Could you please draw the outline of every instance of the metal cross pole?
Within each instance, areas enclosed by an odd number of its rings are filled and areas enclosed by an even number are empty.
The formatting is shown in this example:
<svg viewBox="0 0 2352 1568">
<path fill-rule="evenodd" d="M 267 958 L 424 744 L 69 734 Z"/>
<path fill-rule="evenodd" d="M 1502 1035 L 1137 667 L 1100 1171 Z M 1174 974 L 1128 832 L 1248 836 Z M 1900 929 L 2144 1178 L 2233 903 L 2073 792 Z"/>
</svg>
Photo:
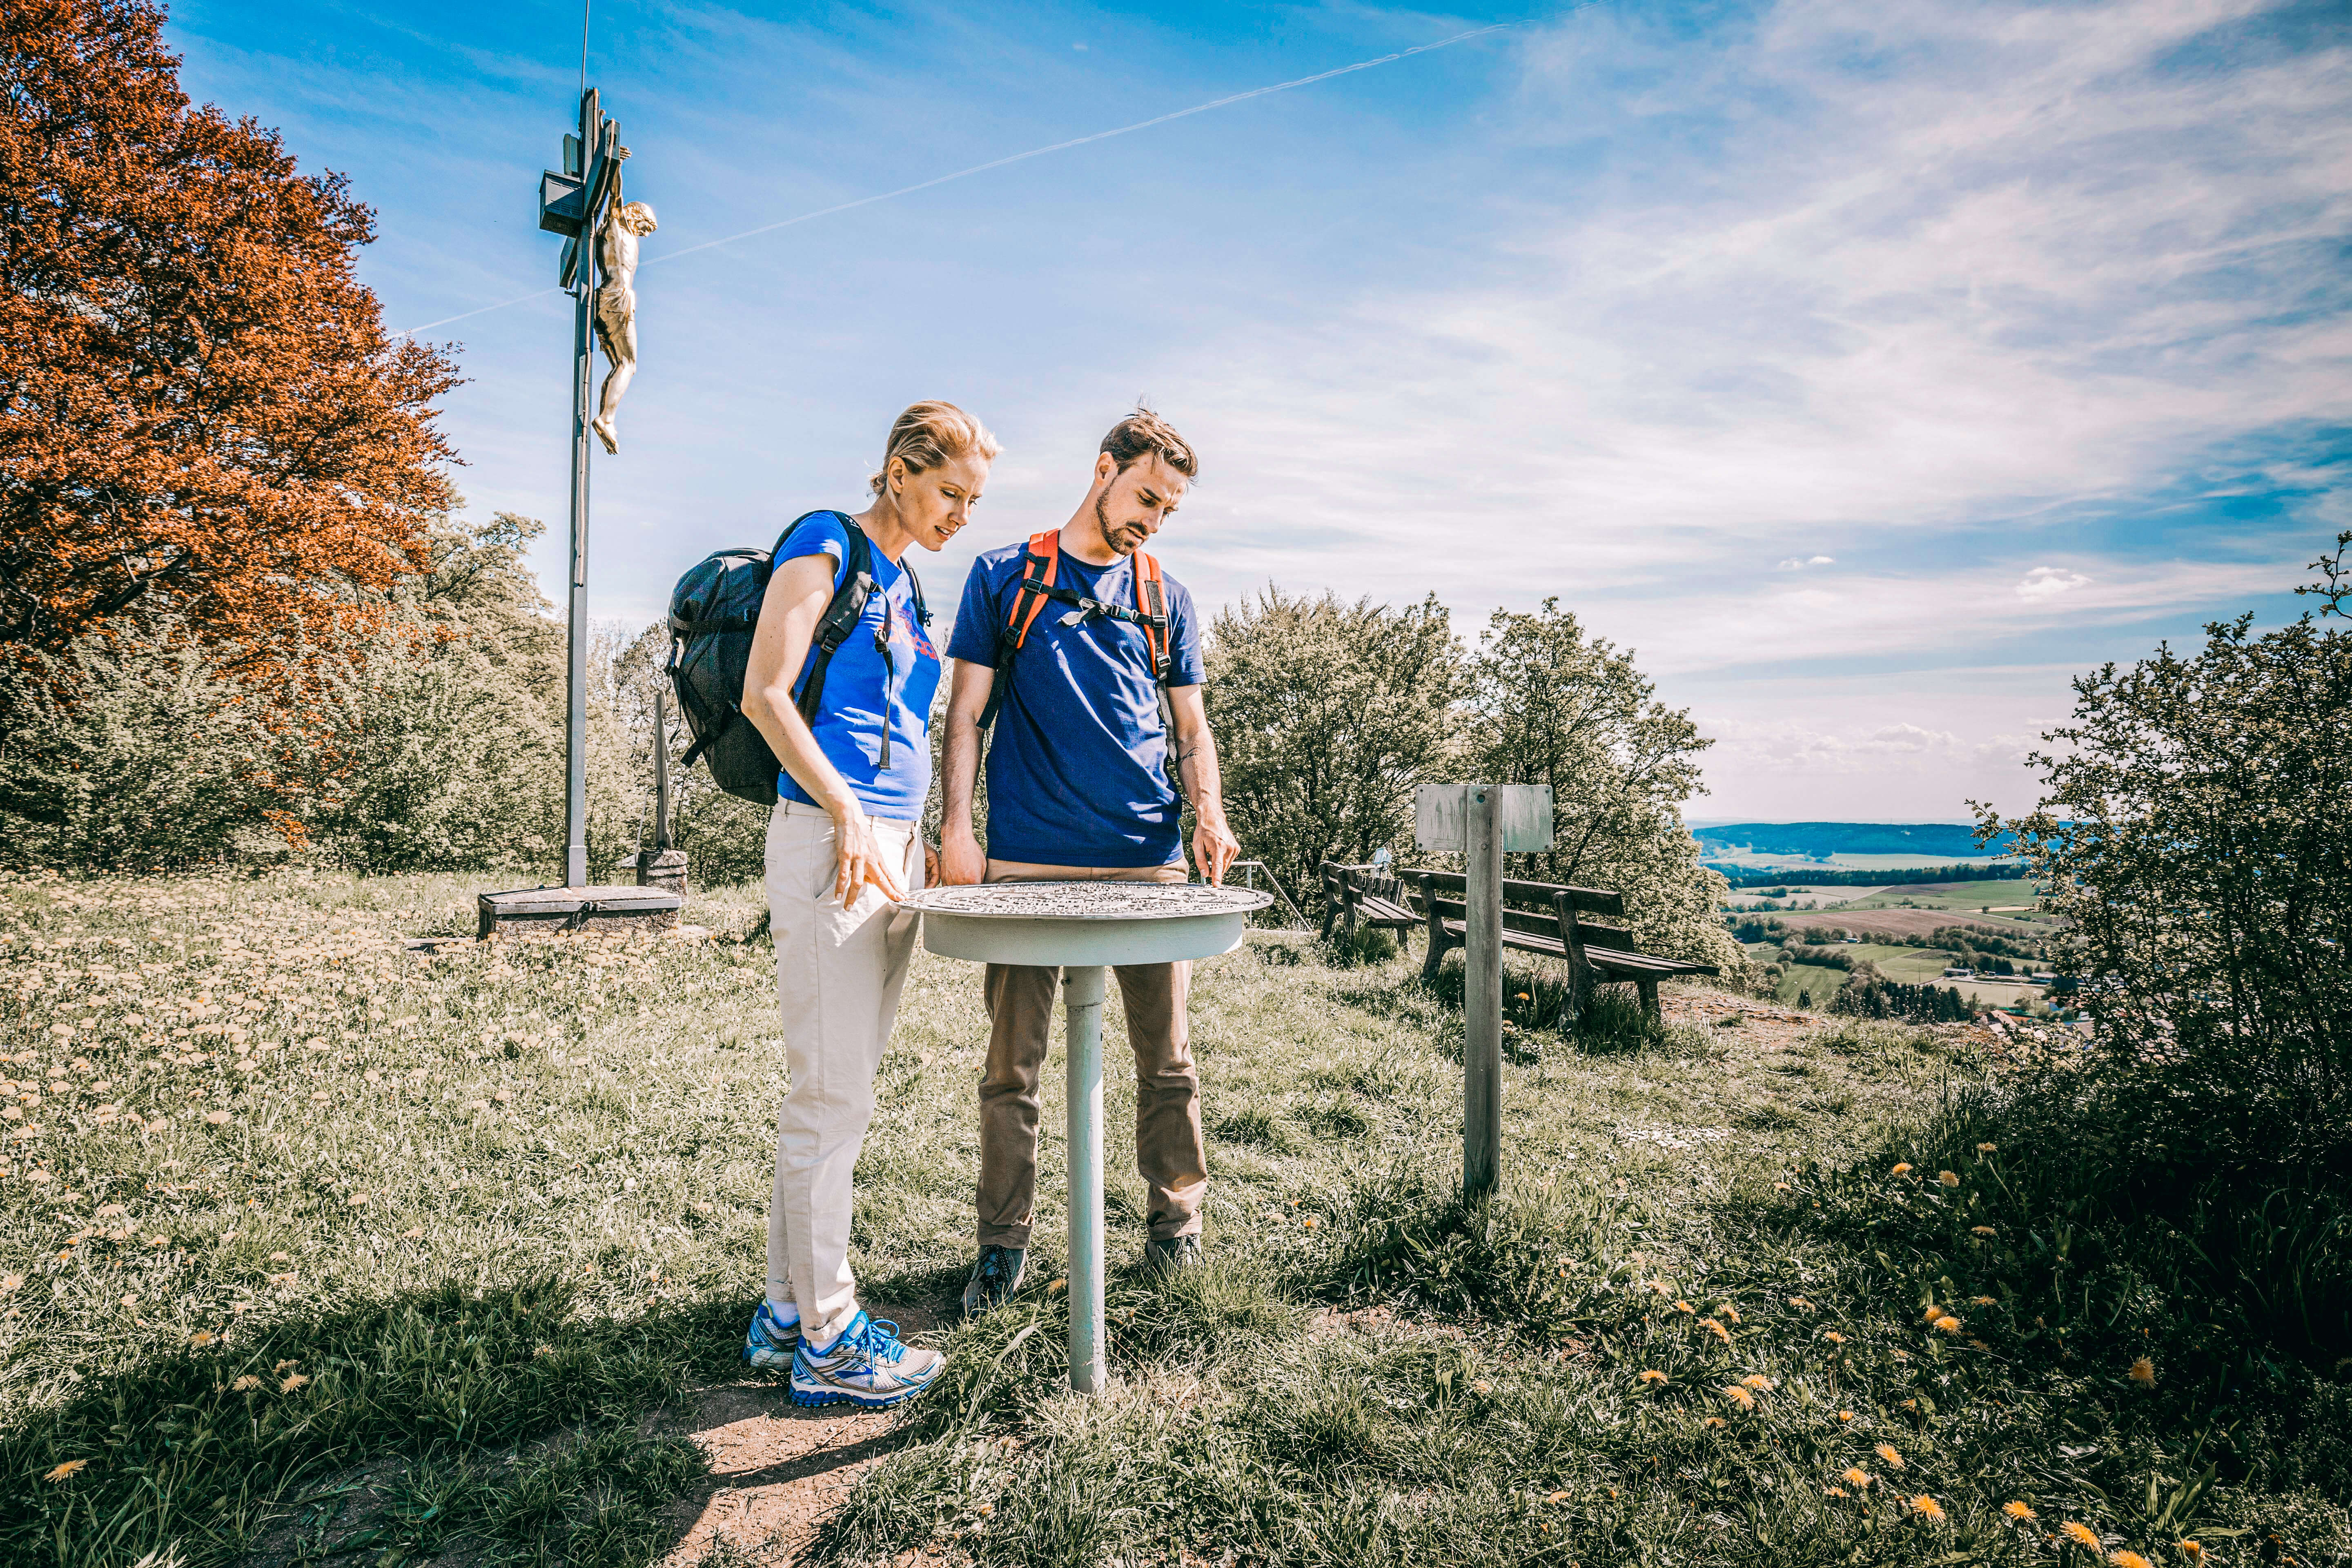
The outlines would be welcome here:
<svg viewBox="0 0 2352 1568">
<path fill-rule="evenodd" d="M 1068 1351 L 1072 1388 L 1079 1393 L 1095 1394 L 1104 1385 L 1105 1281 L 1102 1015 L 1107 988 L 1105 966 L 1070 965 L 1064 972 L 1066 1036 L 1066 1123 L 1068 1173 Z"/>
<path fill-rule="evenodd" d="M 574 295 L 568 612 L 565 887 L 586 886 L 586 680 L 588 650 L 587 576 L 590 511 L 590 420 L 592 416 L 593 313 L 596 289 L 595 235 L 602 211 L 617 184 L 617 124 L 602 115 L 595 88 L 582 92 L 578 133 L 565 136 L 564 171 L 541 175 L 539 227 L 568 237 L 560 274 L 561 285 Z"/>
</svg>

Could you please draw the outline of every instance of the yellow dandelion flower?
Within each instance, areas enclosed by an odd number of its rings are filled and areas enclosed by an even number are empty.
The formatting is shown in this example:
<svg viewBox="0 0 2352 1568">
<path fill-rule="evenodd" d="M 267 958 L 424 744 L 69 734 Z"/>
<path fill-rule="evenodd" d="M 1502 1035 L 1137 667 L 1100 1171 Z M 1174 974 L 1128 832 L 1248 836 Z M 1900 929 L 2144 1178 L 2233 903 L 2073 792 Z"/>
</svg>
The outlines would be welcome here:
<svg viewBox="0 0 2352 1568">
<path fill-rule="evenodd" d="M 1481 1378 L 1472 1380 L 1468 1386 L 1473 1392 L 1482 1394 L 1492 1393 L 1492 1384 L 1488 1380 Z"/>
<path fill-rule="evenodd" d="M 1937 1319 L 1932 1326 L 1937 1331 L 1951 1335 L 1958 1335 L 1964 1326 L 1958 1318 L 1946 1314 Z"/>
<path fill-rule="evenodd" d="M 1788 1297 L 1789 1305 L 1804 1310 L 1813 1310 L 1813 1304 L 1806 1298 L 1796 1296 Z"/>
<path fill-rule="evenodd" d="M 1858 1490 L 1866 1489 L 1875 1479 L 1870 1473 L 1856 1467 L 1848 1468 L 1841 1475 L 1840 1479 Z"/>
<path fill-rule="evenodd" d="M 1938 1502 L 1927 1494 L 1920 1494 L 1908 1500 L 1907 1507 L 1931 1522 L 1942 1522 L 1946 1517 L 1945 1510 Z"/>
<path fill-rule="evenodd" d="M 1700 1326 L 1714 1333 L 1723 1343 L 1729 1344 L 1731 1337 L 1723 1324 L 1713 1318 L 1700 1320 Z"/>
<path fill-rule="evenodd" d="M 2037 1517 L 2036 1511 L 2022 1500 L 2011 1500 L 2002 1505 L 2001 1512 L 2010 1519 L 2022 1521 L 2033 1520 Z"/>
<path fill-rule="evenodd" d="M 46 1473 L 45 1479 L 50 1481 L 63 1481 L 76 1475 L 89 1465 L 89 1461 L 84 1458 L 62 1462 Z"/>
<path fill-rule="evenodd" d="M 2126 1372 L 2130 1380 L 2143 1386 L 2152 1386 L 2156 1379 L 2156 1370 L 2151 1360 L 2144 1356 L 2134 1361 Z"/>
<path fill-rule="evenodd" d="M 1841 1410 L 1836 1413 L 1836 1418 L 1842 1422 L 1851 1422 L 1854 1417 L 1854 1413 L 1849 1410 Z"/>
<path fill-rule="evenodd" d="M 2108 1562 L 2116 1568 L 2151 1568 L 2148 1560 L 2137 1553 L 2126 1549 L 2119 1549 L 2108 1554 Z"/>
<path fill-rule="evenodd" d="M 1891 1444 L 1880 1443 L 1874 1447 L 1874 1451 L 1881 1459 L 1895 1469 L 1905 1468 L 1905 1461 L 1897 1450 Z"/>
<path fill-rule="evenodd" d="M 1687 1314 L 1695 1312 L 1695 1308 L 1686 1300 L 1676 1300 L 1673 1304 L 1673 1310 Z"/>
<path fill-rule="evenodd" d="M 1571 1494 L 1566 1490 L 1556 1490 L 1547 1495 L 1546 1501 L 1553 1504 L 1557 1504 L 1568 1501 Z"/>
<path fill-rule="evenodd" d="M 2061 1523 L 2060 1533 L 2075 1543 L 2095 1551 L 2098 1549 L 2102 1543 L 2096 1532 L 2080 1522 L 2070 1521 Z"/>
<path fill-rule="evenodd" d="M 1909 1173 L 1913 1167 L 1908 1162 L 1895 1163 L 1892 1168 L 1891 1173 L 1895 1176 L 1901 1176 Z"/>
<path fill-rule="evenodd" d="M 1740 1380 L 1742 1386 L 1757 1392 L 1769 1392 L 1774 1385 L 1771 1380 L 1763 1374 L 1756 1373 L 1748 1376 Z"/>
<path fill-rule="evenodd" d="M 1998 1147 L 1997 1143 L 1990 1142 L 1979 1142 L 1976 1147 L 1979 1153 L 1989 1153 L 1996 1151 Z"/>
<path fill-rule="evenodd" d="M 1971 1227 L 1971 1233 L 1979 1236 L 1990 1237 L 1998 1235 L 1996 1228 L 1990 1226 L 1979 1225 Z"/>
<path fill-rule="evenodd" d="M 1722 1392 L 1725 1397 L 1742 1411 L 1752 1411 L 1755 1404 L 1754 1395 L 1746 1388 L 1738 1384 L 1725 1386 Z"/>
<path fill-rule="evenodd" d="M 1706 1418 L 1704 1426 L 1708 1428 L 1721 1427 L 1726 1424 L 1723 1417 L 1716 1416 L 1710 1416 Z"/>
<path fill-rule="evenodd" d="M 312 1381 L 306 1375 L 297 1373 L 287 1376 L 280 1385 L 281 1393 L 294 1393 Z"/>
<path fill-rule="evenodd" d="M 1849 1494 L 1843 1488 L 1833 1487 L 1829 1487 L 1824 1489 L 1826 1496 L 1842 1499 L 1847 1498 Z"/>
<path fill-rule="evenodd" d="M 1735 1325 L 1742 1321 L 1741 1318 L 1735 1306 L 1730 1301 L 1724 1301 L 1717 1309 L 1717 1314 Z"/>
<path fill-rule="evenodd" d="M 1822 1337 L 1827 1341 L 1834 1344 L 1843 1344 L 1846 1342 L 1845 1336 L 1834 1331 L 1825 1331 Z"/>
<path fill-rule="evenodd" d="M 1983 1294 L 1971 1298 L 1971 1304 L 1982 1307 L 1989 1307 L 1998 1305 L 1997 1299 Z"/>
<path fill-rule="evenodd" d="M 1960 1184 L 1960 1178 L 1956 1173 L 1947 1170 L 1938 1172 L 1937 1179 L 1940 1184 L 1948 1188 L 1957 1188 Z"/>
<path fill-rule="evenodd" d="M 234 1381 L 230 1386 L 232 1392 L 245 1393 L 258 1389 L 263 1381 L 257 1375 L 247 1373 L 240 1376 Z"/>
<path fill-rule="evenodd" d="M 1637 1381 L 1653 1387 L 1662 1385 L 1668 1381 L 1666 1373 L 1655 1369 L 1648 1369 L 1639 1373 Z"/>
<path fill-rule="evenodd" d="M 2194 1563 L 2201 1563 L 2204 1558 L 2204 1549 L 2200 1542 L 2192 1539 L 2183 1539 L 2177 1543 L 2179 1549 Z"/>
</svg>

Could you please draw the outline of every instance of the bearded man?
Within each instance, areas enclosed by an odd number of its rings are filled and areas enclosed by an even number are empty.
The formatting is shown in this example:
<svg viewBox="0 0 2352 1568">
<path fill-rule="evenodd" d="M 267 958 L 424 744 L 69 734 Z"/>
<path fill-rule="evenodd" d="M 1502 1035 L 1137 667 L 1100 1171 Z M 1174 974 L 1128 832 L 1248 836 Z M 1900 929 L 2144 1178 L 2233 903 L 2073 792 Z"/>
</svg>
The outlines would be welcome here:
<svg viewBox="0 0 2352 1568">
<path fill-rule="evenodd" d="M 952 684 L 945 742 L 941 880 L 950 884 L 1024 880 L 1187 881 L 1180 824 L 1186 798 L 1194 808 L 1193 858 L 1213 885 L 1240 852 L 1224 817 L 1214 743 L 1203 711 L 1199 625 L 1190 594 L 1142 550 L 1173 515 L 1199 470 L 1194 450 L 1159 416 L 1139 407 L 1102 439 L 1088 489 L 1061 530 L 979 557 L 969 576 L 950 647 Z M 1040 1083 L 1060 973 L 1058 968 L 988 964 L 983 984 L 992 1028 L 980 1098 L 982 1159 L 977 1194 L 979 1259 L 962 1297 L 967 1315 L 1001 1304 L 1022 1282 L 1034 1214 Z M 1207 1181 L 1197 1078 L 1186 1025 L 1188 963 L 1117 967 L 1137 1069 L 1137 1160 L 1150 1194 L 1147 1264 L 1168 1269 L 1201 1262 L 1201 1209 Z M 973 793 L 983 731 L 992 718 L 996 733 L 987 759 L 988 843 L 983 853 L 973 826 Z"/>
</svg>

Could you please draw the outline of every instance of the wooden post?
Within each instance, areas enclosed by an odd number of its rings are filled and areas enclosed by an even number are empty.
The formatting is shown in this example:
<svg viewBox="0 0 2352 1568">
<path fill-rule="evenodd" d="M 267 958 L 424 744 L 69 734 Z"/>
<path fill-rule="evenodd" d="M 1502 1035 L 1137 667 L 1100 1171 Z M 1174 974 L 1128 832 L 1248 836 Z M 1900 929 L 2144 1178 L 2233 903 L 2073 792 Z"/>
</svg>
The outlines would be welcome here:
<svg viewBox="0 0 2352 1568">
<path fill-rule="evenodd" d="M 1493 1191 L 1498 1182 L 1501 1133 L 1502 868 L 1503 835 L 1498 816 L 1501 790 L 1495 785 L 1469 786 L 1465 839 L 1465 1042 L 1464 1183 L 1465 1195 Z"/>
</svg>

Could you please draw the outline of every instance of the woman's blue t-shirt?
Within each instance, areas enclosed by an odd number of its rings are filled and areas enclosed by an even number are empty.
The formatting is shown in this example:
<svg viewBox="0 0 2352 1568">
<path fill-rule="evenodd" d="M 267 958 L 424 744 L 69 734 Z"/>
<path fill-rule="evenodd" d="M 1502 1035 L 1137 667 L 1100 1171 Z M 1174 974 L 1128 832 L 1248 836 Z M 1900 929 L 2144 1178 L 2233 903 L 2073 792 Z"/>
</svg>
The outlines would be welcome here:
<svg viewBox="0 0 2352 1568">
<path fill-rule="evenodd" d="M 911 577 L 877 550 L 870 552 L 877 592 L 869 596 L 859 623 L 835 649 L 827 671 L 819 714 L 811 729 L 821 749 L 870 816 L 899 821 L 919 821 L 928 795 L 932 766 L 927 728 L 941 670 L 939 654 L 917 619 Z M 775 551 L 772 566 L 779 570 L 787 561 L 823 553 L 832 556 L 835 590 L 848 550 L 846 521 L 840 513 L 819 512 L 801 522 Z M 787 771 L 781 770 L 777 787 L 782 799 L 818 805 Z M 793 688 L 797 699 L 812 670 L 805 662 Z M 888 766 L 879 765 L 886 723 L 889 736 Z"/>
</svg>

